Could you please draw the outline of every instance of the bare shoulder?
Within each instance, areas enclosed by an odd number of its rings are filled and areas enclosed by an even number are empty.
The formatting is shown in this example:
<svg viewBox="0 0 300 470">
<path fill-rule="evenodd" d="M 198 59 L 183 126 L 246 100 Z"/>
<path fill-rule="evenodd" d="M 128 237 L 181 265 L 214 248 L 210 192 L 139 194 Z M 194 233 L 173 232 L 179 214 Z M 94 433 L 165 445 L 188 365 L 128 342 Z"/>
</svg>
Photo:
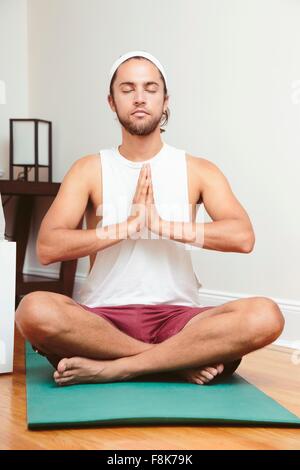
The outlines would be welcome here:
<svg viewBox="0 0 300 470">
<path fill-rule="evenodd" d="M 199 156 L 194 156 L 188 153 L 186 154 L 187 162 L 190 174 L 195 176 L 199 182 L 206 183 L 212 178 L 222 175 L 224 176 L 220 168 L 216 164 L 209 160 L 203 157 Z"/>
<path fill-rule="evenodd" d="M 76 166 L 78 170 L 81 170 L 92 174 L 93 171 L 98 165 L 99 167 L 100 159 L 99 153 L 97 154 L 90 154 L 83 156 L 76 160 L 73 164 L 73 166 Z"/>
<path fill-rule="evenodd" d="M 99 185 L 99 177 L 101 180 L 101 162 L 99 153 L 95 154 L 88 154 L 81 157 L 74 161 L 70 168 L 69 172 L 73 173 L 75 179 L 86 185 L 88 187 L 88 191 L 90 195 L 92 194 L 96 183 Z"/>
<path fill-rule="evenodd" d="M 219 169 L 216 164 L 212 162 L 212 161 L 200 156 L 194 156 L 190 154 L 186 153 L 187 160 L 191 166 L 193 166 L 196 170 L 201 171 L 201 170 L 208 171 L 215 171 L 219 170 Z"/>
</svg>

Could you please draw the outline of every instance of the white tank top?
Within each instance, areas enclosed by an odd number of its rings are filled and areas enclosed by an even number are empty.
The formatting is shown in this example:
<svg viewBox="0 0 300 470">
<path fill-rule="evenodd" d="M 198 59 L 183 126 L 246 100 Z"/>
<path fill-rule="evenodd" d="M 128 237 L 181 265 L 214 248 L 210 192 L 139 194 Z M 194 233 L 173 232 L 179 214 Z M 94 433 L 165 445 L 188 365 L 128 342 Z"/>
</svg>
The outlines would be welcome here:
<svg viewBox="0 0 300 470">
<path fill-rule="evenodd" d="M 80 289 L 78 302 L 91 307 L 136 304 L 169 304 L 191 306 L 201 306 L 198 290 L 201 285 L 194 272 L 190 250 L 191 246 L 164 237 L 163 239 L 146 228 L 143 232 L 143 238 L 135 240 L 128 238 L 98 252 L 91 270 Z M 186 154 L 184 150 L 178 149 L 163 142 L 163 146 L 159 152 L 146 162 L 150 162 L 155 206 L 163 219 L 189 222 L 189 205 Z M 103 218 L 98 227 L 124 222 L 130 214 L 133 200 L 141 167 L 145 162 L 133 162 L 122 156 L 117 147 L 100 150 L 99 155 L 99 163 L 102 168 L 102 214 Z"/>
</svg>

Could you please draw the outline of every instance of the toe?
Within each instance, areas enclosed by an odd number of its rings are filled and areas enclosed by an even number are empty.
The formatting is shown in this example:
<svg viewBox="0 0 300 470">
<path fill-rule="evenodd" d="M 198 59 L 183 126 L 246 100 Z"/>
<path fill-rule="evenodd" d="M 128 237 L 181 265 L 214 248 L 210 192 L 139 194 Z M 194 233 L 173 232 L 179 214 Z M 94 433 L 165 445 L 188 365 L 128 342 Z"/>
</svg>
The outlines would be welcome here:
<svg viewBox="0 0 300 470">
<path fill-rule="evenodd" d="M 72 375 L 76 374 L 77 370 L 75 369 L 68 370 L 68 369 L 63 372 L 55 371 L 53 375 L 54 380 L 55 379 L 59 379 L 65 377 L 63 378 L 70 377 Z"/>
<path fill-rule="evenodd" d="M 209 373 L 206 369 L 202 370 L 200 375 L 202 380 L 202 377 L 207 378 L 205 379 L 212 380 L 214 377 L 214 375 L 210 373 Z"/>
<path fill-rule="evenodd" d="M 224 364 L 218 364 L 216 367 L 218 371 L 219 375 L 220 374 L 223 372 L 224 368 Z"/>
<path fill-rule="evenodd" d="M 64 358 L 62 359 L 61 359 L 57 366 L 57 372 L 61 374 L 67 369 L 67 363 L 68 359 Z"/>
<path fill-rule="evenodd" d="M 193 383 L 200 384 L 198 385 L 203 385 L 204 383 L 204 381 L 199 377 L 195 377 L 190 381 Z"/>
<path fill-rule="evenodd" d="M 214 376 L 218 375 L 218 369 L 213 367 L 206 367 L 204 370 L 208 372 Z"/>
<path fill-rule="evenodd" d="M 211 380 L 206 377 L 202 375 L 199 375 L 198 377 L 204 384 L 210 382 L 210 381 Z"/>
<path fill-rule="evenodd" d="M 60 378 L 55 380 L 56 384 L 59 385 L 70 385 L 74 383 L 74 376 L 69 376 L 71 377 Z"/>
<path fill-rule="evenodd" d="M 74 369 L 70 369 L 72 370 L 66 370 L 62 375 L 61 373 L 60 378 L 70 378 L 71 376 L 75 376 L 77 374 L 78 370 Z"/>
<path fill-rule="evenodd" d="M 62 374 L 66 374 L 66 371 L 74 370 L 76 368 L 80 367 L 80 358 L 74 357 L 70 358 L 65 358 L 60 361 L 57 367 L 58 372 Z"/>
</svg>

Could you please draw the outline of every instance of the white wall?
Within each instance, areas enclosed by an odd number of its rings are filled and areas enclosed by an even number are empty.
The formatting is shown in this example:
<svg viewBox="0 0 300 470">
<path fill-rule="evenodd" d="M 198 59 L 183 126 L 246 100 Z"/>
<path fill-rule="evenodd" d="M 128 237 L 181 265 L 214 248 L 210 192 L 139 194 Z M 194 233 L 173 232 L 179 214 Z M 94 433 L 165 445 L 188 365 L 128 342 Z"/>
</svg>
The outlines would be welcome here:
<svg viewBox="0 0 300 470">
<path fill-rule="evenodd" d="M 4 80 L 6 87 L 6 105 L 0 105 L 0 167 L 4 172 L 3 179 L 9 178 L 9 118 L 17 118 L 28 117 L 28 54 L 27 31 L 27 0 L 0 0 L 0 80 Z"/>
<path fill-rule="evenodd" d="M 235 194 L 248 212 L 256 231 L 256 245 L 252 254 L 224 253 L 205 250 L 192 253 L 195 269 L 204 289 L 244 295 L 263 295 L 291 302 L 300 300 L 299 212 L 300 126 L 300 75 L 300 3 L 295 0 L 187 0 L 155 0 L 151 2 L 114 0 L 28 0 L 30 116 L 53 120 L 53 181 L 60 181 L 74 160 L 105 147 L 120 144 L 121 133 L 106 102 L 108 70 L 115 59 L 128 50 L 145 49 L 157 56 L 165 66 L 169 78 L 171 119 L 163 140 L 196 156 L 202 156 L 216 163 L 227 177 Z M 79 260 L 78 274 L 85 275 L 88 265 L 87 258 Z M 32 251 L 26 258 L 32 270 L 36 267 L 36 261 Z"/>
</svg>

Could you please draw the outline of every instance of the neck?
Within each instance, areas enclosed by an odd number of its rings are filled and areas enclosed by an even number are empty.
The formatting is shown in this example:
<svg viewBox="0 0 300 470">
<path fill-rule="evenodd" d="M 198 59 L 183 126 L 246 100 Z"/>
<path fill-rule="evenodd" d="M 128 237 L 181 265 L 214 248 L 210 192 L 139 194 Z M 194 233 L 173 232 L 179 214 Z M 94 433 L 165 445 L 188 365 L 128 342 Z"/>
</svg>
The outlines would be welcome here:
<svg viewBox="0 0 300 470">
<path fill-rule="evenodd" d="M 156 132 L 146 136 L 131 135 L 131 134 L 127 132 L 123 132 L 122 139 L 122 144 L 118 148 L 119 152 L 126 158 L 132 161 L 137 162 L 149 159 L 158 153 L 161 149 L 163 145 L 163 142 L 160 136 L 160 132 L 158 128 L 158 133 Z"/>
</svg>

